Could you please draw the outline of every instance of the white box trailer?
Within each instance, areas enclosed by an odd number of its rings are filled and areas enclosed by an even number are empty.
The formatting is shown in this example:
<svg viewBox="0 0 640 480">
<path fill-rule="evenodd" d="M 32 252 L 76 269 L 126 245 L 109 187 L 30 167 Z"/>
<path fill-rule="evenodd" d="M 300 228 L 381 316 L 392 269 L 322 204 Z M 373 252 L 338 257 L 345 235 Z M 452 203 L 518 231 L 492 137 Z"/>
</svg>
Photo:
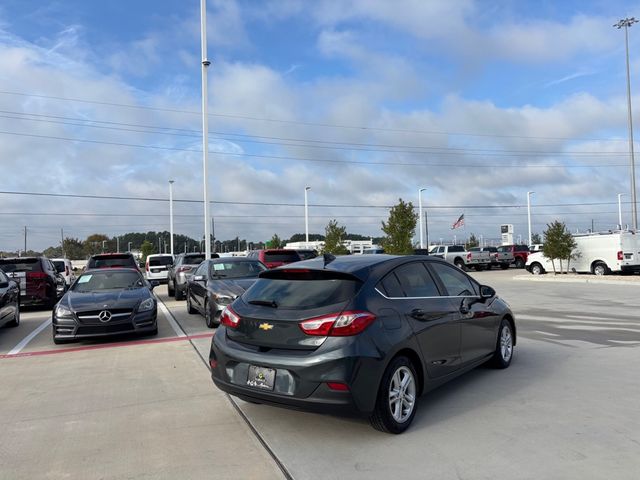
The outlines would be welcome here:
<svg viewBox="0 0 640 480">
<path fill-rule="evenodd" d="M 612 232 L 604 232 L 574 235 L 574 239 L 577 245 L 573 253 L 573 257 L 568 265 L 569 271 L 580 273 L 590 273 L 598 275 L 605 275 L 611 273 L 628 273 L 640 271 L 640 236 L 633 231 L 614 231 Z M 537 252 L 529 255 L 525 268 L 534 275 L 553 271 L 553 266 L 551 260 L 544 256 L 543 252 Z M 555 270 L 560 273 L 560 260 L 555 260 Z M 567 260 L 562 260 L 563 271 L 567 271 Z"/>
</svg>

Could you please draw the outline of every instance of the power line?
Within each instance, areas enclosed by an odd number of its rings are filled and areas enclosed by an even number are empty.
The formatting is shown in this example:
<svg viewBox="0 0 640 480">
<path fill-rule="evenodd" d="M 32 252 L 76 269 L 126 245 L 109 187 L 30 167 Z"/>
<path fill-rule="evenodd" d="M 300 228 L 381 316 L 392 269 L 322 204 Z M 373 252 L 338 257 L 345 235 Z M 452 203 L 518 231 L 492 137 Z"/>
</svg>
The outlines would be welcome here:
<svg viewBox="0 0 640 480">
<path fill-rule="evenodd" d="M 434 131 L 377 127 L 348 125 L 313 122 L 267 118 L 245 115 L 222 113 L 209 113 L 209 116 L 225 118 L 231 118 L 287 124 L 293 124 L 306 126 L 377 131 L 434 135 L 464 136 L 481 137 L 508 138 L 537 139 L 550 140 L 581 140 L 600 141 L 604 140 L 621 141 L 626 141 L 621 139 L 583 138 L 561 137 L 532 136 L 516 135 L 488 134 L 461 132 Z M 0 91 L 0 94 L 48 99 L 127 108 L 188 114 L 193 115 L 201 115 L 201 111 L 194 111 L 118 103 L 66 97 L 9 91 Z"/>
</svg>

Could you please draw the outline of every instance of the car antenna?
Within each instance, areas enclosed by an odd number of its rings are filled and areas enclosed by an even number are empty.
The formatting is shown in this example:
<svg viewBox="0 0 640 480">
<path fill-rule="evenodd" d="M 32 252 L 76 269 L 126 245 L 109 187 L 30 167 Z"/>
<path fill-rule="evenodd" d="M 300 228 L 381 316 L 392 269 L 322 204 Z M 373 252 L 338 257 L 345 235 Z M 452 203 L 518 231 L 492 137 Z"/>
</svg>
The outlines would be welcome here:
<svg viewBox="0 0 640 480">
<path fill-rule="evenodd" d="M 324 263 L 324 267 L 325 269 L 327 265 L 336 259 L 337 258 L 333 255 L 329 253 L 324 253 L 326 254 L 323 254 Z"/>
</svg>

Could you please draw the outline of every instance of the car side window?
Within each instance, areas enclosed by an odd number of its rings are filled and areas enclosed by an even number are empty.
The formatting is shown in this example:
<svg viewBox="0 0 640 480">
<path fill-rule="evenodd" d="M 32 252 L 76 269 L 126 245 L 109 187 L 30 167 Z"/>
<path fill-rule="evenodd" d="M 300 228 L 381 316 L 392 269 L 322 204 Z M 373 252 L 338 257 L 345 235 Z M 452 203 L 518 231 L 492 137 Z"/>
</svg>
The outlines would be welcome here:
<svg viewBox="0 0 640 480">
<path fill-rule="evenodd" d="M 435 282 L 422 262 L 415 262 L 400 266 L 394 270 L 394 272 L 406 297 L 431 297 L 440 295 Z"/>
<path fill-rule="evenodd" d="M 477 296 L 478 294 L 475 287 L 470 279 L 463 273 L 454 267 L 434 261 L 431 266 L 442 282 L 450 296 Z"/>
<path fill-rule="evenodd" d="M 389 298 L 397 298 L 405 296 L 401 286 L 394 272 L 391 272 L 382 279 L 379 283 L 377 287 L 380 290 Z"/>
<path fill-rule="evenodd" d="M 207 274 L 207 262 L 202 262 L 196 270 L 194 274 L 194 276 L 203 275 L 201 276 L 206 276 Z"/>
<path fill-rule="evenodd" d="M 7 276 L 6 276 L 2 270 L 0 270 L 0 283 L 8 282 L 9 280 Z"/>
</svg>

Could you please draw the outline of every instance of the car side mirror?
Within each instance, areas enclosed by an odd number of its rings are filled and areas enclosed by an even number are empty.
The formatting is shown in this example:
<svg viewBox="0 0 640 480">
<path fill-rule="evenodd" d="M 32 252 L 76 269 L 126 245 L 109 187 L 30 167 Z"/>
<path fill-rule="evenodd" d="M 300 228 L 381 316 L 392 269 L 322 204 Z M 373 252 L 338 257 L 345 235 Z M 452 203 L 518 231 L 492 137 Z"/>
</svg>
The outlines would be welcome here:
<svg viewBox="0 0 640 480">
<path fill-rule="evenodd" d="M 492 298 L 496 295 L 496 291 L 492 287 L 484 285 L 480 285 L 480 295 L 482 299 L 488 299 Z"/>
<path fill-rule="evenodd" d="M 197 276 L 193 276 L 193 280 L 197 282 L 201 282 L 206 281 L 206 277 L 203 275 L 195 275 Z"/>
</svg>

